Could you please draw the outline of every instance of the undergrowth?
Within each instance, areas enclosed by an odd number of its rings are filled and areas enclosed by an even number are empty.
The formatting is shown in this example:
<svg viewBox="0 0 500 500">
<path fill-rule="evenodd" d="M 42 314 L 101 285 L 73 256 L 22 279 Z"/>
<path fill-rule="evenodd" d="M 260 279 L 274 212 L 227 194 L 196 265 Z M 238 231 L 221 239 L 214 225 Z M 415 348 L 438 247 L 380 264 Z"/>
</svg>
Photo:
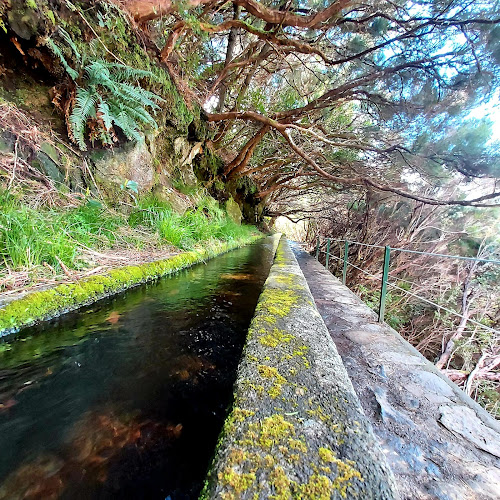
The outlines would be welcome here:
<svg viewBox="0 0 500 500">
<path fill-rule="evenodd" d="M 111 211 L 95 200 L 82 200 L 81 206 L 74 208 L 32 208 L 7 191 L 0 191 L 0 269 L 15 271 L 24 270 L 43 265 L 59 270 L 64 266 L 74 269 L 86 268 L 89 264 L 81 258 L 85 250 L 100 250 L 112 248 L 117 245 L 140 249 L 145 239 L 155 242 L 157 246 L 169 245 L 182 249 L 192 249 L 221 241 L 228 242 L 248 236 L 256 230 L 248 226 L 241 226 L 233 222 L 215 200 L 201 196 L 195 202 L 196 207 L 181 214 L 177 213 L 166 203 L 152 197 L 139 200 L 129 215 Z"/>
<path fill-rule="evenodd" d="M 129 217 L 129 221 L 132 226 L 143 225 L 157 231 L 160 237 L 167 242 L 182 249 L 191 249 L 201 242 L 212 239 L 224 241 L 231 241 L 248 235 L 251 230 L 249 227 L 236 224 L 219 205 L 214 199 L 204 196 L 196 204 L 196 208 L 188 210 L 183 214 L 179 214 L 172 210 L 169 205 L 153 197 L 143 199 Z"/>
<path fill-rule="evenodd" d="M 141 141 L 143 137 L 141 131 L 145 127 L 158 128 L 157 122 L 148 110 L 156 111 L 160 109 L 159 103 L 164 101 L 160 96 L 142 87 L 139 80 L 155 78 L 151 71 L 139 69 L 116 62 L 111 63 L 80 51 L 70 35 L 60 26 L 57 33 L 64 42 L 66 51 L 70 51 L 76 64 L 77 70 L 70 66 L 61 48 L 50 37 L 46 41 L 47 45 L 58 58 L 68 74 L 76 84 L 76 93 L 69 120 L 70 138 L 74 140 L 82 151 L 87 150 L 86 137 L 89 128 L 88 136 L 93 144 L 97 138 L 104 145 L 110 145 L 118 141 L 114 128 L 118 126 L 129 140 Z"/>
<path fill-rule="evenodd" d="M 63 210 L 59 209 L 36 209 L 24 204 L 18 199 L 4 191 L 0 196 L 0 256 L 4 265 L 14 270 L 36 266 L 45 263 L 54 267 L 60 267 L 60 262 L 71 267 L 78 267 L 79 248 L 83 245 L 96 247 L 103 246 L 107 247 L 111 246 L 116 238 L 115 231 L 123 221 L 119 216 L 105 215 L 102 207 L 87 203 L 77 208 Z"/>
</svg>

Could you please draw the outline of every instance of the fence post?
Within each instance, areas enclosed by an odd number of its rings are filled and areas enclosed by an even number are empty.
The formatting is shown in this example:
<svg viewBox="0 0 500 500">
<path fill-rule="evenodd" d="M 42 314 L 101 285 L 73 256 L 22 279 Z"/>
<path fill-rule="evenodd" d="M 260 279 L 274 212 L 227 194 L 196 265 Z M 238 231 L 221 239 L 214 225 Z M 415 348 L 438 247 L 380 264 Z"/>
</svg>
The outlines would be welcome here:
<svg viewBox="0 0 500 500">
<path fill-rule="evenodd" d="M 346 285 L 346 280 L 348 261 L 348 251 L 349 243 L 346 239 L 344 249 L 344 255 L 343 274 L 343 279 L 342 281 L 343 285 Z"/>
<path fill-rule="evenodd" d="M 379 310 L 379 314 L 378 321 L 383 323 L 384 319 L 385 309 L 387 289 L 388 276 L 390 259 L 390 246 L 386 246 L 384 256 L 383 270 L 381 290 Z"/>
<path fill-rule="evenodd" d="M 327 270 L 329 269 L 329 265 L 330 249 L 330 240 L 328 237 L 327 242 L 326 259 L 325 266 Z"/>
<path fill-rule="evenodd" d="M 316 252 L 316 260 L 319 260 L 319 252 L 320 242 L 320 238 L 318 235 L 317 239 Z"/>
</svg>

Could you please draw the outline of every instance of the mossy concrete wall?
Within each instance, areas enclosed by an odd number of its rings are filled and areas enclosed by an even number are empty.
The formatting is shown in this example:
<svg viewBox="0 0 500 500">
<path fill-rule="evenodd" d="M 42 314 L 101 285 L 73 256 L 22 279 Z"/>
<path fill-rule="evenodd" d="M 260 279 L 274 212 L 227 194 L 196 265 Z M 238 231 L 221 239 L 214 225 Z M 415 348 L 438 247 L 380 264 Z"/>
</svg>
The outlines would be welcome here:
<svg viewBox="0 0 500 500">
<path fill-rule="evenodd" d="M 235 385 L 234 406 L 221 434 L 215 458 L 202 493 L 202 498 L 221 499 L 274 499 L 305 498 L 318 500 L 339 498 L 386 499 L 397 498 L 393 477 L 353 388 L 340 358 L 314 303 L 308 287 L 287 242 L 283 237 L 278 247 L 275 260 L 259 301 L 250 329 Z"/>
<path fill-rule="evenodd" d="M 121 292 L 127 289 L 174 273 L 179 270 L 212 258 L 220 254 L 252 242 L 262 236 L 251 236 L 251 237 L 232 241 L 228 243 L 220 242 L 205 248 L 179 254 L 167 259 L 151 262 L 136 266 L 126 266 L 114 269 L 104 274 L 93 276 L 74 283 L 63 284 L 47 290 L 31 293 L 17 300 L 8 303 L 4 308 L 0 309 L 0 337 L 13 333 L 24 327 L 30 326 L 39 321 L 47 320 L 110 296 Z"/>
</svg>

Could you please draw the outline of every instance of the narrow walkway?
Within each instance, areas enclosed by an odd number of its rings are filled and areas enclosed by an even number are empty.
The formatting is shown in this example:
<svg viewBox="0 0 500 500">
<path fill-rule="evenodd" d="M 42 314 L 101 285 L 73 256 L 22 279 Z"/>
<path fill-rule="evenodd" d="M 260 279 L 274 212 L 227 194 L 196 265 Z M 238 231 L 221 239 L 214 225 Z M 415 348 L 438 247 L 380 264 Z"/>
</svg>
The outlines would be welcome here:
<svg viewBox="0 0 500 500">
<path fill-rule="evenodd" d="M 500 492 L 500 424 L 456 386 L 439 373 L 429 362 L 387 325 L 377 323 L 377 316 L 355 295 L 311 256 L 293 244 L 293 250 L 310 288 L 318 309 L 339 352 L 366 414 L 371 422 L 396 478 L 397 485 L 402 499 L 437 499 L 441 500 L 464 499 L 499 499 Z"/>
</svg>

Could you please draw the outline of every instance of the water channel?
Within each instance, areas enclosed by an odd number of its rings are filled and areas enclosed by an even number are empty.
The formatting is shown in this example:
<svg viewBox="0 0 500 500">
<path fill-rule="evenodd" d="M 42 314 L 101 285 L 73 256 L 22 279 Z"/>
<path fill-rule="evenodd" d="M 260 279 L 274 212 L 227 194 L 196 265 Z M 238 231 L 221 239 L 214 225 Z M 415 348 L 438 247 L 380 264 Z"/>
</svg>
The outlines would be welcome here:
<svg viewBox="0 0 500 500">
<path fill-rule="evenodd" d="M 121 295 L 35 328 L 28 329 L 0 345 L 0 499 L 76 499 L 139 498 L 176 500 L 197 498 L 229 406 L 238 363 L 251 317 L 272 262 L 274 242 L 271 237 L 236 250 L 157 282 L 133 289 Z"/>
</svg>

